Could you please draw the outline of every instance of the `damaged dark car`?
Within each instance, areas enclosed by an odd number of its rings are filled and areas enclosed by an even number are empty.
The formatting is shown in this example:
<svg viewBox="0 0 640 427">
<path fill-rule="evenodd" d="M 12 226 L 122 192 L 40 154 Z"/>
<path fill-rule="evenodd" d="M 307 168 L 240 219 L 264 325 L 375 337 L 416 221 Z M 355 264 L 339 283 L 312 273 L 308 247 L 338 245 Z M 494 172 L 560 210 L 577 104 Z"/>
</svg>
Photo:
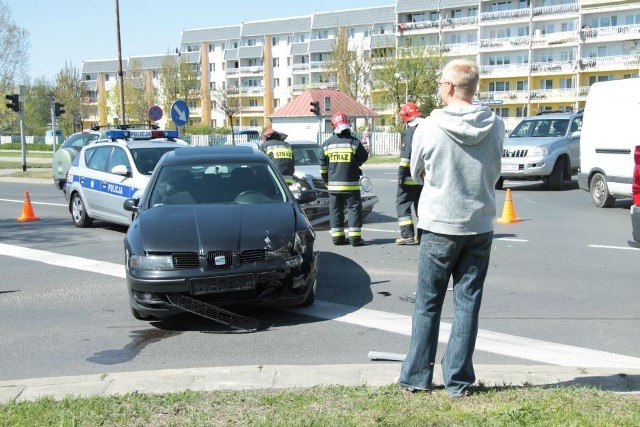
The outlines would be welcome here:
<svg viewBox="0 0 640 427">
<path fill-rule="evenodd" d="M 138 319 L 164 319 L 183 312 L 184 308 L 175 304 L 175 295 L 215 306 L 235 304 L 251 304 L 281 306 L 309 306 L 315 301 L 318 253 L 314 251 L 315 233 L 299 204 L 314 201 L 315 193 L 306 191 L 294 198 L 282 177 L 263 153 L 248 146 L 178 148 L 160 160 L 142 197 L 125 201 L 125 208 L 135 213 L 125 238 L 125 261 L 128 291 L 132 315 Z"/>
</svg>

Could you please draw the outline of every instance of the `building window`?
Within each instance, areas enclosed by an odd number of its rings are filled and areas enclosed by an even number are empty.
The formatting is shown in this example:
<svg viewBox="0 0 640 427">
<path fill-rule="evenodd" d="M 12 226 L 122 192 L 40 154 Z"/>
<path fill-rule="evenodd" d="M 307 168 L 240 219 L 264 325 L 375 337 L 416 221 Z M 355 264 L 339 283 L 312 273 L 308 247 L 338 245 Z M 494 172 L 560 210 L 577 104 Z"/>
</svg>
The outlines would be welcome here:
<svg viewBox="0 0 640 427">
<path fill-rule="evenodd" d="M 274 99 L 273 101 L 273 105 L 274 109 L 279 108 L 280 106 L 280 99 Z"/>
<path fill-rule="evenodd" d="M 502 81 L 500 82 L 490 82 L 489 85 L 489 91 L 492 92 L 502 92 L 509 91 L 509 82 Z"/>
<path fill-rule="evenodd" d="M 274 78 L 273 81 L 273 86 L 275 87 L 279 87 L 280 85 L 280 79 L 278 78 Z"/>
<path fill-rule="evenodd" d="M 287 66 L 290 67 L 291 65 L 291 57 L 287 57 Z"/>
<path fill-rule="evenodd" d="M 216 119 L 212 119 L 211 122 L 211 127 L 216 128 L 217 126 L 217 121 Z"/>
<path fill-rule="evenodd" d="M 249 124 L 249 126 L 254 127 L 258 127 L 258 123 L 257 119 L 250 119 Z"/>
<path fill-rule="evenodd" d="M 249 99 L 249 106 L 252 107 L 256 107 L 258 106 L 258 102 L 257 99 Z"/>
<path fill-rule="evenodd" d="M 301 42 L 305 42 L 306 40 L 306 36 L 305 34 L 301 34 L 299 38 L 300 43 Z"/>
<path fill-rule="evenodd" d="M 273 36 L 275 37 L 272 37 L 272 46 L 277 46 L 278 42 L 279 41 L 277 36 Z"/>
<path fill-rule="evenodd" d="M 516 110 L 516 117 L 528 117 L 528 112 L 526 107 L 517 107 Z"/>
<path fill-rule="evenodd" d="M 256 39 L 255 39 L 251 38 L 253 39 L 248 39 L 247 42 L 247 46 L 255 46 L 256 44 Z"/>
<path fill-rule="evenodd" d="M 517 81 L 516 84 L 516 90 L 519 91 L 524 91 L 528 90 L 528 81 Z"/>
<path fill-rule="evenodd" d="M 213 52 L 215 49 L 215 44 L 209 44 L 209 52 Z"/>
<path fill-rule="evenodd" d="M 292 78 L 288 77 L 290 78 L 287 78 L 287 87 L 291 87 L 292 83 Z"/>
<path fill-rule="evenodd" d="M 287 39 L 287 45 L 291 45 L 292 43 L 293 38 L 292 36 L 288 36 Z"/>
<path fill-rule="evenodd" d="M 273 58 L 272 60 L 272 64 L 274 68 L 277 67 L 279 67 L 279 58 Z"/>
</svg>

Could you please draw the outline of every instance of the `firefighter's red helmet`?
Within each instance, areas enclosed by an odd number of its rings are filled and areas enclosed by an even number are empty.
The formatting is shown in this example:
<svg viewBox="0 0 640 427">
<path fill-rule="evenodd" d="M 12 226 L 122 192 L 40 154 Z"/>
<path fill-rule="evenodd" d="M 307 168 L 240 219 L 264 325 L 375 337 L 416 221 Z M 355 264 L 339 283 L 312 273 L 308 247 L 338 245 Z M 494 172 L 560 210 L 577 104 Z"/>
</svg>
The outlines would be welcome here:
<svg viewBox="0 0 640 427">
<path fill-rule="evenodd" d="M 415 103 L 411 102 L 408 102 L 402 106 L 400 110 L 400 116 L 405 123 L 416 117 L 421 117 L 422 114 Z"/>
<path fill-rule="evenodd" d="M 287 137 L 288 135 L 270 128 L 266 130 L 263 134 L 263 142 L 265 142 L 269 140 L 277 140 L 284 141 Z"/>
<path fill-rule="evenodd" d="M 332 125 L 334 129 L 334 133 L 338 134 L 343 131 L 347 129 L 351 129 L 348 118 L 347 114 L 341 111 L 334 113 L 331 119 Z"/>
</svg>

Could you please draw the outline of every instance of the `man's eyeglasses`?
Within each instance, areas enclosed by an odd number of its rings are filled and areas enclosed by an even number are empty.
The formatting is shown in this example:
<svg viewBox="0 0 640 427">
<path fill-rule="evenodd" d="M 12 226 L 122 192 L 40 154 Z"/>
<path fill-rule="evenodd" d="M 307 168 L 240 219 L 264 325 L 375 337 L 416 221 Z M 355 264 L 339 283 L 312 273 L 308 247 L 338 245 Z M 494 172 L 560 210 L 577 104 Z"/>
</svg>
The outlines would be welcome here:
<svg viewBox="0 0 640 427">
<path fill-rule="evenodd" d="M 449 84 L 453 86 L 456 86 L 454 85 L 450 82 L 446 81 L 442 81 L 440 82 L 439 83 L 440 87 L 441 86 L 445 84 Z"/>
</svg>

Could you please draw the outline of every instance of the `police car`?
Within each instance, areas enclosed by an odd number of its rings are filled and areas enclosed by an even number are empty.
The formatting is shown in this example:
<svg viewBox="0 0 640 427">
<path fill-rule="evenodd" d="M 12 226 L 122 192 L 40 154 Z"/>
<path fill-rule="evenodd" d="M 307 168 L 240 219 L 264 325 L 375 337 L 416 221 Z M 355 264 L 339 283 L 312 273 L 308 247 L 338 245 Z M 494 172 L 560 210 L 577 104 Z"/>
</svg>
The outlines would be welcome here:
<svg viewBox="0 0 640 427">
<path fill-rule="evenodd" d="M 124 210 L 123 204 L 126 199 L 137 197 L 142 194 L 158 161 L 166 153 L 180 147 L 189 146 L 186 142 L 179 140 L 177 131 L 157 130 L 129 130 L 113 129 L 106 132 L 105 137 L 91 142 L 82 148 L 79 155 L 75 157 L 67 173 L 65 185 L 65 195 L 74 224 L 79 227 L 89 227 L 94 219 L 128 226 L 132 220 L 131 213 Z"/>
</svg>

